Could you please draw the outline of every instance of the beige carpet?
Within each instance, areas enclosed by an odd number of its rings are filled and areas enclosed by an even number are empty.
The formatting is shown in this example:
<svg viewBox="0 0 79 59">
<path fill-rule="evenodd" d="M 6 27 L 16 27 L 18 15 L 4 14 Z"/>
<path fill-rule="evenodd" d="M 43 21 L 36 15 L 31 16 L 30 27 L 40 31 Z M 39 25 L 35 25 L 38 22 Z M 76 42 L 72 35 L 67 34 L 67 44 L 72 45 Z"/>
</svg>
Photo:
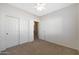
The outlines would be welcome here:
<svg viewBox="0 0 79 59">
<path fill-rule="evenodd" d="M 10 48 L 9 48 L 6 50 L 4 51 L 9 53 L 6 54 L 11 55 L 77 55 L 78 53 L 78 51 L 73 49 L 62 46 L 56 44 L 50 43 L 46 41 L 42 40 L 35 40 L 35 41 L 27 43 L 25 43 L 21 45 Z"/>
</svg>

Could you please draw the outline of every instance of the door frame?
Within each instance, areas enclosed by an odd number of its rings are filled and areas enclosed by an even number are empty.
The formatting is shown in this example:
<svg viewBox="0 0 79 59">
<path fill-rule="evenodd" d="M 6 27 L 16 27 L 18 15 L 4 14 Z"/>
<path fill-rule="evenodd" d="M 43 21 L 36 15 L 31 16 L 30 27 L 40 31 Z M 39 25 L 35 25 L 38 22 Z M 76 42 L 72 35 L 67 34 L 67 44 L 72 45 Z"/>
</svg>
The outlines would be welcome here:
<svg viewBox="0 0 79 59">
<path fill-rule="evenodd" d="M 38 21 L 34 21 L 34 32 L 33 31 L 34 35 L 34 40 L 36 40 L 35 35 L 35 26 L 36 24 L 35 23 L 37 23 L 37 33 L 38 31 L 37 35 L 37 39 L 39 39 L 39 22 Z"/>
</svg>

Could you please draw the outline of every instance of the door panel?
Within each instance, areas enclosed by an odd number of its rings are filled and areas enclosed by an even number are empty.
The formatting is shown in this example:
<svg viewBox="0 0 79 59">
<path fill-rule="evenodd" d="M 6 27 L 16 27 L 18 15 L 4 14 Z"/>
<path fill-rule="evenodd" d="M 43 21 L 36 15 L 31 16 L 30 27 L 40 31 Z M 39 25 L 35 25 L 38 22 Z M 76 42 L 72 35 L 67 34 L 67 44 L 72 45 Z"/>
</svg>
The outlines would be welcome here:
<svg viewBox="0 0 79 59">
<path fill-rule="evenodd" d="M 5 24 L 6 28 L 5 26 L 6 30 L 6 34 L 5 32 L 6 36 L 6 48 L 12 47 L 13 46 L 18 45 L 19 41 L 19 26 L 18 19 L 15 17 L 10 16 L 6 16 L 6 26 Z"/>
</svg>

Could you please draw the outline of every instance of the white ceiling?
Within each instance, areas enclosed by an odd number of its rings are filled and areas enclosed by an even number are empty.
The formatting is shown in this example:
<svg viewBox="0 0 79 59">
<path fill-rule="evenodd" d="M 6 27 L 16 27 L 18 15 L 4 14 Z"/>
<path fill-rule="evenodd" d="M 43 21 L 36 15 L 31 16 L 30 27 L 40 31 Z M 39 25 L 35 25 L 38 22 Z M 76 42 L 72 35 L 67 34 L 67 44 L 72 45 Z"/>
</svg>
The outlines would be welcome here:
<svg viewBox="0 0 79 59">
<path fill-rule="evenodd" d="M 42 11 L 38 11 L 33 7 L 37 4 L 35 3 L 10 3 L 10 5 L 11 5 L 24 10 L 33 14 L 37 16 L 42 16 L 52 12 L 56 11 L 60 9 L 68 6 L 72 4 L 70 3 L 46 3 L 46 4 L 45 8 L 47 8 Z"/>
</svg>

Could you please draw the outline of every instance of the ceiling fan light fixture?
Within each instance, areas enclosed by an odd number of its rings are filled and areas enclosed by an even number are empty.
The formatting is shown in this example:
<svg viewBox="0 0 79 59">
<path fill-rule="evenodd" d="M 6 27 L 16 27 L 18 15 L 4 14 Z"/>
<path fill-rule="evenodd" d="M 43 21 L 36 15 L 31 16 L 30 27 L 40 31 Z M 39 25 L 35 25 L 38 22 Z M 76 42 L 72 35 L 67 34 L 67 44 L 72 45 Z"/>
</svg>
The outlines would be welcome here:
<svg viewBox="0 0 79 59">
<path fill-rule="evenodd" d="M 45 9 L 45 5 L 47 4 L 43 3 L 37 3 L 35 7 L 37 11 L 41 11 Z"/>
</svg>

